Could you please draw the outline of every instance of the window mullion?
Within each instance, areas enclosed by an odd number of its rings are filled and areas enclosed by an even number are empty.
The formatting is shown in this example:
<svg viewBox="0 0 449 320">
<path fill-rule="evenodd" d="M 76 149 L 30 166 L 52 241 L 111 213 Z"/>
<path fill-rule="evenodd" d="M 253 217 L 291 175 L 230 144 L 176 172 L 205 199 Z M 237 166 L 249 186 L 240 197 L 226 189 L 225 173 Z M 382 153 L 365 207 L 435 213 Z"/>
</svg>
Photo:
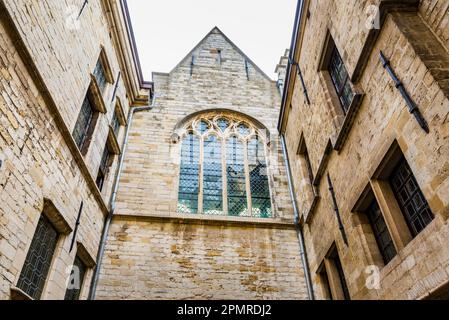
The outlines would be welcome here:
<svg viewBox="0 0 449 320">
<path fill-rule="evenodd" d="M 227 140 L 224 136 L 221 140 L 222 146 L 222 183 L 223 189 L 222 193 L 223 201 L 222 203 L 223 207 L 223 214 L 225 215 L 229 215 L 228 208 L 228 203 L 227 182 L 227 162 L 226 164 L 227 158 Z"/>
<path fill-rule="evenodd" d="M 247 205 L 249 216 L 252 216 L 252 201 L 250 179 L 249 167 L 248 158 L 248 141 L 243 141 L 244 164 L 245 170 L 246 193 L 247 197 Z"/>
<path fill-rule="evenodd" d="M 204 184 L 203 180 L 204 176 L 204 138 L 200 137 L 199 141 L 200 145 L 200 149 L 199 168 L 199 184 L 198 205 L 198 214 L 203 214 L 203 198 Z"/>
</svg>

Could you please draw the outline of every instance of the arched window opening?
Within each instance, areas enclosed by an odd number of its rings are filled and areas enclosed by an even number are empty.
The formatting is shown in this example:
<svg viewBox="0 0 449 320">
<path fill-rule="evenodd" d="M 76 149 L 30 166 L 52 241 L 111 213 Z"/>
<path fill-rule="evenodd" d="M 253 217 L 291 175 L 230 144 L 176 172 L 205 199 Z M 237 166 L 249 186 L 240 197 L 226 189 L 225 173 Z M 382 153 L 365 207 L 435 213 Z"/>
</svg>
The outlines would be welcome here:
<svg viewBox="0 0 449 320">
<path fill-rule="evenodd" d="M 250 123 L 236 117 L 215 114 L 207 116 L 200 116 L 185 126 L 182 140 L 180 178 L 178 202 L 178 212 L 190 214 L 223 215 L 242 217 L 271 218 L 273 215 L 270 194 L 265 142 L 262 133 Z"/>
</svg>

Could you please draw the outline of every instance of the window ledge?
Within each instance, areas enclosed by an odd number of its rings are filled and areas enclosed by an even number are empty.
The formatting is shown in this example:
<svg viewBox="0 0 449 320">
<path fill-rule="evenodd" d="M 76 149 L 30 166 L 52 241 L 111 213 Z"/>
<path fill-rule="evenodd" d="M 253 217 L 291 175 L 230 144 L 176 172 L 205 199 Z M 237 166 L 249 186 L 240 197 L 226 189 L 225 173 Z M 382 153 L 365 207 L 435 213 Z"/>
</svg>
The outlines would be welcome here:
<svg viewBox="0 0 449 320">
<path fill-rule="evenodd" d="M 174 213 L 167 215 L 139 215 L 119 214 L 113 215 L 121 219 L 153 221 L 170 222 L 182 224 L 218 225 L 219 226 L 246 226 L 262 228 L 289 229 L 295 229 L 296 227 L 293 219 L 289 220 L 278 218 L 258 218 L 244 217 L 222 216 L 217 216 L 194 214 L 189 214 Z"/>
<path fill-rule="evenodd" d="M 364 97 L 364 93 L 356 93 L 348 110 L 342 124 L 333 148 L 337 151 L 341 151 L 352 127 L 354 121 L 362 102 Z"/>
<path fill-rule="evenodd" d="M 11 286 L 10 291 L 11 296 L 11 300 L 20 301 L 30 301 L 34 300 L 33 298 L 26 293 L 21 289 L 17 287 L 13 286 Z"/>
</svg>

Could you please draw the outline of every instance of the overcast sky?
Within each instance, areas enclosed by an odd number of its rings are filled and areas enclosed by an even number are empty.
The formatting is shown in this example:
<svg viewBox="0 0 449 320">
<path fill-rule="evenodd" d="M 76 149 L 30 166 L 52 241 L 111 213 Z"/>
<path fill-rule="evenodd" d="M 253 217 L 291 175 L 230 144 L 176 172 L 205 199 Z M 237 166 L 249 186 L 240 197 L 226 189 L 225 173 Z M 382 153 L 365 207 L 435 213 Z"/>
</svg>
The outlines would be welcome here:
<svg viewBox="0 0 449 320">
<path fill-rule="evenodd" d="M 128 3 L 145 80 L 151 80 L 151 72 L 170 72 L 214 26 L 218 27 L 269 76 L 275 80 L 274 69 L 280 57 L 290 45 L 292 31 L 297 1 L 293 0 L 128 0 Z"/>
</svg>

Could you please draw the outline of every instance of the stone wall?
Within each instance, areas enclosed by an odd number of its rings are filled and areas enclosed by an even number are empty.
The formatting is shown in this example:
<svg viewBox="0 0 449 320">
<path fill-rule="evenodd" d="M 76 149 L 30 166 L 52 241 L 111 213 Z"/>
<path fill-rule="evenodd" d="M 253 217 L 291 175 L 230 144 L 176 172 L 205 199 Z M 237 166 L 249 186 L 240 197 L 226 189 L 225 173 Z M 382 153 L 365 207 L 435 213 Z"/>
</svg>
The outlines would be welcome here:
<svg viewBox="0 0 449 320">
<path fill-rule="evenodd" d="M 373 49 L 369 54 L 366 67 L 357 83 L 352 84 L 364 96 L 345 141 L 339 150 L 332 150 L 342 125 L 335 115 L 337 108 L 331 90 L 322 71 L 318 71 L 327 31 L 332 35 L 351 76 L 361 48 L 366 40 L 366 31 L 352 24 L 363 15 L 360 6 L 354 6 L 354 1 L 323 1 L 311 1 L 299 62 L 310 97 L 311 105 L 305 103 L 302 87 L 298 79 L 294 87 L 292 104 L 285 131 L 300 209 L 307 221 L 303 227 L 315 290 L 318 297 L 323 298 L 322 286 L 317 272 L 331 245 L 336 242 L 352 299 L 415 299 L 423 297 L 449 280 L 449 251 L 447 246 L 449 201 L 449 148 L 449 102 L 446 89 L 449 67 L 447 45 L 448 1 L 421 1 L 417 12 L 395 13 L 388 15 Z M 398 255 L 386 266 L 373 259 L 374 238 L 369 228 L 352 210 L 367 185 L 373 185 L 373 175 L 395 139 L 406 157 L 436 219 L 414 239 L 398 251 Z M 320 168 L 332 177 L 338 205 L 348 239 L 348 247 L 344 242 L 338 226 L 326 178 L 317 181 L 317 198 L 314 197 L 302 156 L 296 154 L 302 133 L 308 148 L 313 173 L 316 177 Z M 408 110 L 405 102 L 379 60 L 380 49 L 390 59 L 392 66 L 429 124 L 430 133 L 426 134 Z M 365 283 L 369 275 L 366 268 L 372 265 L 380 267 L 380 289 L 368 289 Z M 314 198 L 318 202 L 315 209 L 306 216 Z M 330 141 L 330 154 L 326 164 L 325 150 Z M 345 14 L 336 14 L 336 10 Z"/>
<path fill-rule="evenodd" d="M 100 1 L 90 2 L 80 19 L 79 29 L 74 28 L 68 19 L 79 11 L 78 3 L 56 0 L 52 1 L 1 1 L 0 46 L 0 158 L 2 162 L 0 170 L 0 289 L 0 299 L 8 299 L 12 296 L 10 288 L 16 285 L 37 224 L 44 207 L 44 198 L 52 201 L 59 212 L 59 218 L 65 221 L 72 231 L 60 235 L 42 299 L 64 299 L 66 283 L 77 249 L 76 241 L 73 251 L 69 252 L 80 204 L 84 200 L 84 207 L 76 239 L 80 247 L 85 247 L 84 258 L 95 261 L 103 225 L 113 173 L 109 175 L 102 197 L 94 184 L 109 128 L 114 106 L 110 104 L 113 86 L 109 84 L 104 98 L 108 113 L 100 115 L 89 151 L 84 159 L 78 151 L 71 134 L 90 81 L 90 77 L 103 45 L 115 78 L 119 69 Z M 129 105 L 122 80 L 117 91 L 126 115 Z M 89 267 L 80 298 L 86 298 L 89 290 L 93 264 Z M 122 141 L 123 129 L 118 141 Z"/>
<path fill-rule="evenodd" d="M 136 114 L 132 126 L 127 154 L 119 189 L 116 215 L 109 236 L 97 295 L 97 299 L 132 298 L 197 298 L 206 299 L 235 298 L 241 299 L 272 298 L 307 298 L 302 268 L 299 257 L 299 244 L 294 230 L 292 205 L 289 196 L 286 172 L 276 131 L 280 101 L 280 95 L 275 83 L 264 74 L 216 28 L 177 66 L 169 74 L 153 73 L 156 101 L 154 110 Z M 224 109 L 231 113 L 239 112 L 262 123 L 272 134 L 269 175 L 274 211 L 274 219 L 260 219 L 185 215 L 177 212 L 180 143 L 172 141 L 176 125 L 196 111 Z M 196 56 L 191 70 L 192 55 Z M 248 65 L 248 75 L 245 66 L 245 58 Z M 221 49 L 221 62 L 217 50 Z M 276 229 L 270 226 L 281 223 Z"/>
</svg>

